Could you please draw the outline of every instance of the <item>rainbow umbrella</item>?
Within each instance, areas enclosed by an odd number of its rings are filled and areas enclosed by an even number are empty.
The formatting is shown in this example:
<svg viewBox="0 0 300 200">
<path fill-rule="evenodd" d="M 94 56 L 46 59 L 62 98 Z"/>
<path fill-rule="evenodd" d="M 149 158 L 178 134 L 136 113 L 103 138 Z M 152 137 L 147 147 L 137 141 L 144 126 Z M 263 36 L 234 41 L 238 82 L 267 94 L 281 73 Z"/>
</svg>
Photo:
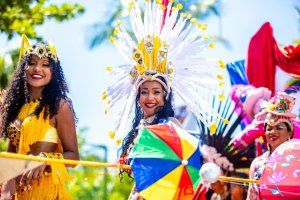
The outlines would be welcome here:
<svg viewBox="0 0 300 200">
<path fill-rule="evenodd" d="M 283 143 L 279 146 L 274 151 L 267 160 L 265 168 L 260 179 L 260 185 L 261 195 L 262 199 L 270 199 L 274 200 L 279 199 L 288 199 L 290 200 L 295 199 L 300 199 L 300 139 L 293 139 Z"/>
<path fill-rule="evenodd" d="M 137 190 L 140 196 L 146 199 L 162 199 L 166 200 L 171 199 L 192 199 L 195 191 L 200 181 L 199 170 L 202 164 L 201 161 L 201 156 L 199 148 L 199 140 L 178 126 L 171 122 L 167 123 L 143 127 L 139 132 L 139 135 L 135 144 L 129 156 L 129 160 L 132 168 Z"/>
</svg>

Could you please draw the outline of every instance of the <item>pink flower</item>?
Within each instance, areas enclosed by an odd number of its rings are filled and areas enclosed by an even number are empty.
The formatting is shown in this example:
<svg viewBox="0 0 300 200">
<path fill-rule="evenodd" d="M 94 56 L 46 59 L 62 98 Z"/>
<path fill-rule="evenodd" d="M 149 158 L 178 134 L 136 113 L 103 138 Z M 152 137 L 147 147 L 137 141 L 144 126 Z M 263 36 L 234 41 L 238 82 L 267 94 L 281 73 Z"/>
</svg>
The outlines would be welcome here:
<svg viewBox="0 0 300 200">
<path fill-rule="evenodd" d="M 300 169 L 296 169 L 293 173 L 294 178 L 297 178 L 298 177 L 298 173 L 300 173 Z"/>
<path fill-rule="evenodd" d="M 279 173 L 275 172 L 274 172 L 271 177 L 270 174 L 268 177 L 269 183 L 277 184 L 278 183 L 285 179 L 288 175 L 289 174 L 287 174 L 283 176 L 282 172 L 280 171 Z"/>
<path fill-rule="evenodd" d="M 263 184 L 260 185 L 260 190 L 267 189 L 268 189 L 267 185 L 263 183 Z"/>
<path fill-rule="evenodd" d="M 272 169 L 273 171 L 276 170 L 277 165 L 278 161 L 277 161 L 280 156 L 280 155 L 277 154 L 277 152 L 274 152 L 269 158 L 266 163 L 266 167 Z"/>
</svg>

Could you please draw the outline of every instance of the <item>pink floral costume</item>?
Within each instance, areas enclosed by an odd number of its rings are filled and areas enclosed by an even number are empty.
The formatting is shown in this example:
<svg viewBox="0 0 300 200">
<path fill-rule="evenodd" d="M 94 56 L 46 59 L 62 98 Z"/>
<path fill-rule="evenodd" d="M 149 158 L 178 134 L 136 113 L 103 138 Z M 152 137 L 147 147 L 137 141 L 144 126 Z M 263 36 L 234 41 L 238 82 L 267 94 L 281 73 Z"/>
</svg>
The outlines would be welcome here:
<svg viewBox="0 0 300 200">
<path fill-rule="evenodd" d="M 266 163 L 268 158 L 270 154 L 270 151 L 267 151 L 262 155 L 254 159 L 251 165 L 250 169 L 249 178 L 252 179 L 259 180 L 262 174 L 265 167 L 265 163 Z M 261 199 L 260 196 L 259 185 L 254 184 L 250 184 L 249 187 L 248 191 L 247 200 L 257 200 Z"/>
</svg>

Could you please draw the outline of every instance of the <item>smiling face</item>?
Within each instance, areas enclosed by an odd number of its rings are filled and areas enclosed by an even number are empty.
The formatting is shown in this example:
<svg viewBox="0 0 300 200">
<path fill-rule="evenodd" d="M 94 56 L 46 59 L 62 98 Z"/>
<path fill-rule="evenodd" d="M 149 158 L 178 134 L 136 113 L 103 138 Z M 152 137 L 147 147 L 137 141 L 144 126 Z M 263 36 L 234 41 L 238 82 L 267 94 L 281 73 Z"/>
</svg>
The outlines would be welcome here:
<svg viewBox="0 0 300 200">
<path fill-rule="evenodd" d="M 35 55 L 32 55 L 30 60 L 26 69 L 26 80 L 31 90 L 35 88 L 43 88 L 51 81 L 52 75 L 52 68 L 49 61 L 49 58 L 45 57 L 40 59 L 40 58 Z"/>
<path fill-rule="evenodd" d="M 278 146 L 292 137 L 292 132 L 288 130 L 286 123 L 282 122 L 274 126 L 272 126 L 268 124 L 266 126 L 266 139 L 271 148 L 271 151 L 275 150 Z"/>
<path fill-rule="evenodd" d="M 164 106 L 164 91 L 162 86 L 159 82 L 155 81 L 145 81 L 140 87 L 140 94 L 139 103 L 144 113 L 144 118 L 147 118 L 152 116 L 158 112 L 160 108 Z"/>
</svg>

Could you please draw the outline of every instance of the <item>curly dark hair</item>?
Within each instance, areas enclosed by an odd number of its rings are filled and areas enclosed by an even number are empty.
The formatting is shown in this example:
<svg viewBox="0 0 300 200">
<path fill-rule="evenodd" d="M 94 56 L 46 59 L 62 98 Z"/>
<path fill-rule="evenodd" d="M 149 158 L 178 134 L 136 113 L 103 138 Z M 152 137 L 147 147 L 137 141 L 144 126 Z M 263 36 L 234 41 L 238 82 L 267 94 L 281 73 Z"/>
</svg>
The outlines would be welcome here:
<svg viewBox="0 0 300 200">
<path fill-rule="evenodd" d="M 140 89 L 139 89 L 135 102 L 135 116 L 132 122 L 132 127 L 128 134 L 125 137 L 122 142 L 122 146 L 121 147 L 118 151 L 118 153 L 120 157 L 125 156 L 127 156 L 129 146 L 132 144 L 138 133 L 138 129 L 137 128 L 144 116 L 142 109 L 139 104 L 140 94 Z M 166 119 L 170 117 L 174 117 L 175 113 L 172 105 L 173 99 L 173 93 L 171 89 L 170 91 L 167 99 L 167 93 L 164 87 L 163 86 L 164 92 L 164 105 L 159 109 L 157 113 L 156 112 L 157 116 L 155 119 L 152 124 L 157 124 L 162 119 Z M 127 172 L 130 178 L 130 171 L 121 169 L 119 174 L 122 180 L 123 176 L 123 172 Z M 166 82 L 164 78 L 159 76 L 158 78 L 164 82 Z"/>
<path fill-rule="evenodd" d="M 27 102 L 29 102 L 29 89 L 27 84 L 25 71 L 31 59 L 31 55 L 24 55 L 21 59 L 18 66 L 14 73 L 11 83 L 4 100 L 3 113 L 3 124 L 1 132 L 3 137 L 5 138 L 7 137 L 6 130 L 10 122 L 16 119 L 19 113 L 22 106 Z M 43 110 L 44 107 L 44 116 L 45 120 L 48 116 L 52 117 L 58 113 L 59 105 L 61 100 L 68 102 L 74 114 L 75 121 L 77 121 L 76 115 L 73 109 L 71 100 L 66 96 L 69 91 L 59 60 L 56 62 L 48 56 L 52 72 L 52 76 L 50 81 L 45 87 L 42 92 L 42 97 L 39 105 L 36 109 L 34 113 L 38 117 Z"/>
</svg>

